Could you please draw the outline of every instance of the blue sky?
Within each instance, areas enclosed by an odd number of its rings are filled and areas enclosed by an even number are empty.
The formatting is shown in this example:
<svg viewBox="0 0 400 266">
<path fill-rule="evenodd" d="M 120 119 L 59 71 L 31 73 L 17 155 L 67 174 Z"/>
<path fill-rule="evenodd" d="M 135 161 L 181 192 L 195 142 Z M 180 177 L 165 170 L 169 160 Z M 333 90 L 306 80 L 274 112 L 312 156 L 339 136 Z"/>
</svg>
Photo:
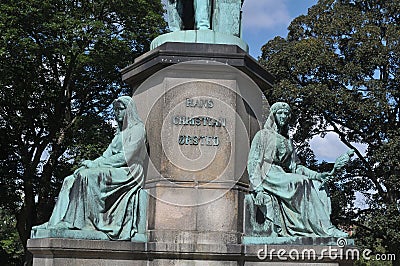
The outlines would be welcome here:
<svg viewBox="0 0 400 266">
<path fill-rule="evenodd" d="M 308 9 L 309 8 L 317 3 L 317 0 L 245 0 L 243 7 L 243 34 L 242 38 L 248 43 L 251 55 L 256 58 L 260 55 L 262 46 L 267 42 L 277 36 L 287 37 L 287 28 L 292 20 L 302 14 L 306 14 Z"/>
</svg>

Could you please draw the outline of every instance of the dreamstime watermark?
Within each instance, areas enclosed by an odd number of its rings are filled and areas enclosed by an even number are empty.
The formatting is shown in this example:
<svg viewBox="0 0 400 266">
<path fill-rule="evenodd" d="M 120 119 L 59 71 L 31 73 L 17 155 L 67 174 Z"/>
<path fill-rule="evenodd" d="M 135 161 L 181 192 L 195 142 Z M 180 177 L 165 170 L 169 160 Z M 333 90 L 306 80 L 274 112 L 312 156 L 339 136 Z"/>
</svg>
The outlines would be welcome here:
<svg viewBox="0 0 400 266">
<path fill-rule="evenodd" d="M 389 261 L 396 261 L 396 254 L 373 254 L 372 250 L 368 249 L 365 249 L 361 251 L 359 249 L 347 247 L 347 240 L 343 238 L 339 238 L 337 241 L 336 246 L 330 246 L 327 248 L 320 249 L 314 248 L 292 249 L 288 250 L 283 248 L 279 249 L 271 248 L 264 244 L 264 248 L 259 249 L 257 253 L 257 258 L 261 260 L 300 261 L 302 260 L 315 261 L 326 259 L 335 260 L 358 260 L 362 257 L 364 260 Z"/>
</svg>

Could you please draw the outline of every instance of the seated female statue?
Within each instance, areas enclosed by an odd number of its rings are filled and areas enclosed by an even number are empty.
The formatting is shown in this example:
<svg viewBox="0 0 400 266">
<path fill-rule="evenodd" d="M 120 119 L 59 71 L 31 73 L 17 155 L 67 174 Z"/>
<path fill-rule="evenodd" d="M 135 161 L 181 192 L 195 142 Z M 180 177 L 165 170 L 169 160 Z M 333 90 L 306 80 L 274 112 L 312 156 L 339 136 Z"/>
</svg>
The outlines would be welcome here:
<svg viewBox="0 0 400 266">
<path fill-rule="evenodd" d="M 270 225 L 271 236 L 299 236 L 346 237 L 346 233 L 339 230 L 330 222 L 331 203 L 323 184 L 331 176 L 348 162 L 353 152 L 351 150 L 337 159 L 333 169 L 330 173 L 318 173 L 299 164 L 293 145 L 288 136 L 288 121 L 290 117 L 291 109 L 287 103 L 279 102 L 272 105 L 270 109 L 270 114 L 263 129 L 258 132 L 253 139 L 248 161 L 248 171 L 251 184 L 255 193 L 254 202 L 262 212 L 266 221 Z"/>
<path fill-rule="evenodd" d="M 130 240 L 137 231 L 138 209 L 139 194 L 144 180 L 143 164 L 146 153 L 144 125 L 137 113 L 136 107 L 131 97 L 123 96 L 115 100 L 113 104 L 116 120 L 118 124 L 117 132 L 112 141 L 102 156 L 94 160 L 85 160 L 73 174 L 65 178 L 54 209 L 49 221 L 32 229 L 55 229 L 88 230 L 100 231 L 106 234 L 111 240 Z"/>
</svg>

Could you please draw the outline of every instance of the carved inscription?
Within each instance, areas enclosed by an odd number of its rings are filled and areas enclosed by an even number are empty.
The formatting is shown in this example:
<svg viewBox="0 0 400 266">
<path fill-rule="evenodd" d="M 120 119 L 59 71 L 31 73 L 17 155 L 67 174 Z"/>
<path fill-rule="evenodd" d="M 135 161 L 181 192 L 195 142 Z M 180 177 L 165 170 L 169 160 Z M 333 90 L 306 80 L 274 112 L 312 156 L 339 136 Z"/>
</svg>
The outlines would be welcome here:
<svg viewBox="0 0 400 266">
<path fill-rule="evenodd" d="M 226 127 L 226 118 L 214 118 L 206 116 L 193 116 L 193 117 L 181 115 L 176 115 L 172 117 L 172 123 L 173 125 L 201 127 Z M 220 142 L 218 136 L 213 136 L 197 135 L 193 136 L 189 135 L 179 135 L 178 141 L 179 145 L 190 145 L 213 146 L 219 146 Z M 187 98 L 185 102 L 187 108 L 205 108 L 210 109 L 214 107 L 214 103 L 212 99 L 195 99 Z"/>
<path fill-rule="evenodd" d="M 207 108 L 213 108 L 214 106 L 214 104 L 212 100 L 210 99 L 198 99 L 194 100 L 194 99 L 187 98 L 186 101 L 186 107 L 190 107 Z"/>
<path fill-rule="evenodd" d="M 211 146 L 219 146 L 219 140 L 218 136 L 192 136 L 180 135 L 179 138 L 179 144 L 182 145 L 192 145 Z"/>
<path fill-rule="evenodd" d="M 226 120 L 227 119 L 223 118 L 216 119 L 208 117 L 201 117 L 203 116 L 197 117 L 192 117 L 194 118 L 183 116 L 174 116 L 172 121 L 174 125 L 180 125 L 201 126 L 222 127 L 226 127 Z"/>
</svg>

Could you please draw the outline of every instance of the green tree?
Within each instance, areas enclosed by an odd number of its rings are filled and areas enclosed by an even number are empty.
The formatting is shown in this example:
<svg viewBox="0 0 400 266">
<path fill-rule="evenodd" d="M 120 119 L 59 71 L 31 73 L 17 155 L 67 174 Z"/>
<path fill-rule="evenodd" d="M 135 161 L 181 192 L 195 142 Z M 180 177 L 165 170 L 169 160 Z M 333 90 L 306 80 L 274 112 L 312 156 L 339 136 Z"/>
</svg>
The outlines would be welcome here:
<svg viewBox="0 0 400 266">
<path fill-rule="evenodd" d="M 24 251 L 23 247 L 19 239 L 18 233 L 16 229 L 16 223 L 15 216 L 10 214 L 6 211 L 0 208 L 0 233 L 1 237 L 0 242 L 0 262 L 2 262 L 2 265 L 7 265 L 7 263 L 11 265 L 20 265 L 22 262 L 22 255 Z"/>
<path fill-rule="evenodd" d="M 135 57 L 148 50 L 151 40 L 164 31 L 163 8 L 160 0 L 138 0 L 134 1 L 114 0 L 85 1 L 62 0 L 9 0 L 0 2 L 0 139 L 1 143 L 0 166 L 0 186 L 1 208 L 15 215 L 19 235 L 24 246 L 29 237 L 32 226 L 46 221 L 51 213 L 56 195 L 63 177 L 70 173 L 75 163 L 81 158 L 89 159 L 99 155 L 109 142 L 113 131 L 110 125 L 110 102 L 122 93 L 131 93 L 123 83 L 119 72 L 122 68 L 132 63 Z"/>
<path fill-rule="evenodd" d="M 341 203 L 342 208 L 335 208 L 334 219 L 343 224 L 355 225 L 359 243 L 371 248 L 382 245 L 387 252 L 395 253 L 400 260 L 400 234 L 398 230 L 400 223 L 399 201 L 400 197 L 400 92 L 398 88 L 400 79 L 400 29 L 400 0 L 320 0 L 317 4 L 308 10 L 308 14 L 300 16 L 293 20 L 289 27 L 289 32 L 286 38 L 276 37 L 263 46 L 260 61 L 277 79 L 276 87 L 267 93 L 270 101 L 283 100 L 290 102 L 295 108 L 296 123 L 300 126 L 293 137 L 297 143 L 309 140 L 314 136 L 333 132 L 337 134 L 342 142 L 350 148 L 355 149 L 358 157 L 347 169 L 337 187 L 343 198 L 335 200 Z M 356 190 L 366 198 L 367 204 L 362 208 L 353 204 Z M 356 148 L 355 143 L 363 144 L 368 147 L 365 154 Z M 313 158 L 305 146 L 306 158 Z"/>
</svg>

